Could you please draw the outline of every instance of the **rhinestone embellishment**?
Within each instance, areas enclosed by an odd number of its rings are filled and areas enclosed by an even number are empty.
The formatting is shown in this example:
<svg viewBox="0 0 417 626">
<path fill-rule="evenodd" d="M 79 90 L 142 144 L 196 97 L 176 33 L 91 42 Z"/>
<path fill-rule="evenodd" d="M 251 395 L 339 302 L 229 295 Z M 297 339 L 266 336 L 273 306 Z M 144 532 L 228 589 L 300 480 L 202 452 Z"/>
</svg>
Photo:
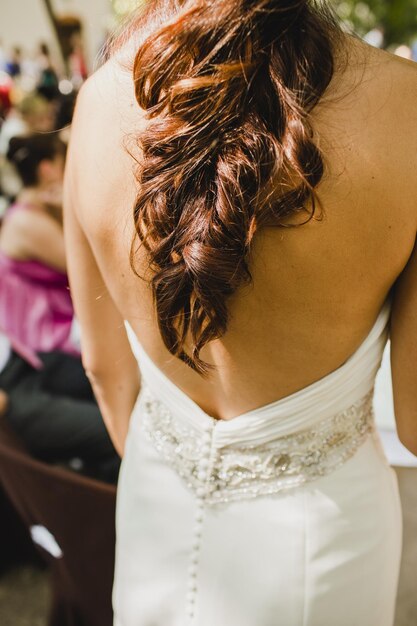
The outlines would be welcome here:
<svg viewBox="0 0 417 626">
<path fill-rule="evenodd" d="M 372 404 L 373 390 L 353 405 L 335 415 L 317 422 L 313 427 L 273 439 L 260 445 L 237 446 L 233 444 L 219 447 L 215 445 L 216 420 L 207 417 L 208 425 L 205 432 L 175 417 L 168 407 L 154 397 L 148 388 L 143 388 L 142 422 L 145 433 L 165 461 L 172 466 L 198 498 L 203 498 L 206 505 L 256 497 L 280 492 L 331 473 L 353 456 L 370 432 L 374 431 L 374 420 Z"/>
</svg>

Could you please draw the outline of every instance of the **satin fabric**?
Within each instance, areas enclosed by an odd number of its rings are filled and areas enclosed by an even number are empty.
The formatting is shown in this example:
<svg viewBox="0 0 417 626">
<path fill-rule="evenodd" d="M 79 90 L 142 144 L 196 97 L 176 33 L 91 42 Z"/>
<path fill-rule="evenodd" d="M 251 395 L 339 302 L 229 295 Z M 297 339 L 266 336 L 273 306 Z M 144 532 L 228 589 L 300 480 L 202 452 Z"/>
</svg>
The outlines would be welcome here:
<svg viewBox="0 0 417 626">
<path fill-rule="evenodd" d="M 195 527 L 196 497 L 146 437 L 141 420 L 143 405 L 140 394 L 132 416 L 118 486 L 116 564 L 113 597 L 116 626 L 392 626 L 401 550 L 401 511 L 395 474 L 388 464 L 376 433 L 370 434 L 353 457 L 328 475 L 281 493 L 206 507 L 200 542 L 194 616 L 186 614 L 189 579 L 189 561 Z M 321 380 L 290 396 L 227 421 L 216 423 L 213 439 L 217 446 L 240 444 L 259 445 L 279 436 L 302 430 L 351 406 L 372 389 L 386 340 L 389 307 L 386 303 L 365 341 L 345 364 Z M 148 357 L 129 328 L 132 343 L 146 386 L 172 413 L 202 432 L 211 418 L 165 376 Z"/>
</svg>

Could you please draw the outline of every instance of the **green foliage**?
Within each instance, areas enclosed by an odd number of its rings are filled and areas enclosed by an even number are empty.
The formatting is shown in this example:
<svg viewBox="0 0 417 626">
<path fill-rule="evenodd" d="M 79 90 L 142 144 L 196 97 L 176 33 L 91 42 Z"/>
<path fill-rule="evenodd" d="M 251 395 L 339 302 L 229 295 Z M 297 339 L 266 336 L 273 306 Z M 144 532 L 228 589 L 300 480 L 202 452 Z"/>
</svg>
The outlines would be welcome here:
<svg viewBox="0 0 417 626">
<path fill-rule="evenodd" d="M 358 34 L 363 35 L 375 26 L 380 26 L 384 29 L 386 45 L 409 43 L 417 36 L 417 0 L 333 0 L 333 3 L 342 19 L 347 25 L 355 30 Z"/>
</svg>

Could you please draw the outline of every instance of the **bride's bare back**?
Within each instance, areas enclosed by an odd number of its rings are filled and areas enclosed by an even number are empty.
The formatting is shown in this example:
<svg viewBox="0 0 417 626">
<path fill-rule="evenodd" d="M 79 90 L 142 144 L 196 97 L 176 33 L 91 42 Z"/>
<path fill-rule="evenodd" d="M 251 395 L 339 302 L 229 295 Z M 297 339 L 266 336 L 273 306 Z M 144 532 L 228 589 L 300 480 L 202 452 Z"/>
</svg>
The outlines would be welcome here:
<svg viewBox="0 0 417 626">
<path fill-rule="evenodd" d="M 203 349 L 202 357 L 216 366 L 206 379 L 170 355 L 160 337 L 149 284 L 134 275 L 129 262 L 130 245 L 134 234 L 133 207 L 137 190 L 134 161 L 128 151 L 137 151 L 134 140 L 145 126 L 144 116 L 135 101 L 131 74 L 115 57 L 85 84 L 77 108 L 67 179 L 67 231 L 69 263 L 77 311 L 84 330 L 85 365 L 100 386 L 118 376 L 119 401 L 108 400 L 108 421 L 119 419 L 113 412 L 128 414 L 137 389 L 132 358 L 127 347 L 122 321 L 127 318 L 145 350 L 160 369 L 209 414 L 225 420 L 293 393 L 336 369 L 354 352 L 369 331 L 394 283 L 409 263 L 396 288 L 393 318 L 393 364 L 397 417 L 404 441 L 417 447 L 417 427 L 413 427 L 417 406 L 417 387 L 408 363 L 417 357 L 417 267 L 412 255 L 417 226 L 417 179 L 415 169 L 417 150 L 417 68 L 411 63 L 372 48 L 346 36 L 346 51 L 341 52 L 338 69 L 323 99 L 311 115 L 316 142 L 324 154 L 326 173 L 317 191 L 323 204 L 322 218 L 297 228 L 263 228 L 256 236 L 251 260 L 252 284 L 236 292 L 229 302 L 230 323 L 226 334 Z M 147 276 L 147 258 L 142 248 L 137 251 L 137 267 Z"/>
</svg>

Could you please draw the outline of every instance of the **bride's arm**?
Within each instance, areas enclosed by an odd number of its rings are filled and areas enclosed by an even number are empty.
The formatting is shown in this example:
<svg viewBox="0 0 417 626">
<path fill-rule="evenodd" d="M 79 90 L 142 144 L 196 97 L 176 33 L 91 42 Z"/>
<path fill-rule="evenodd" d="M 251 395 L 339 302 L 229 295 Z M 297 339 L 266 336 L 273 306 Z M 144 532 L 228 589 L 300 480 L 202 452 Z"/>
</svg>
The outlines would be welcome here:
<svg viewBox="0 0 417 626">
<path fill-rule="evenodd" d="M 81 327 L 81 343 L 83 363 L 91 383 L 105 423 L 116 450 L 122 457 L 131 413 L 140 388 L 140 377 L 137 362 L 131 350 L 125 329 L 123 317 L 115 304 L 98 265 L 93 249 L 82 225 L 82 215 L 78 215 L 83 205 L 78 196 L 78 173 L 85 139 L 75 131 L 68 157 L 65 180 L 64 197 L 64 227 L 67 256 L 68 271 L 75 311 Z M 94 194 L 90 189 L 88 194 L 93 202 Z"/>
<path fill-rule="evenodd" d="M 413 454 L 417 455 L 417 242 L 412 255 L 394 287 L 394 296 L 391 323 L 391 360 L 393 387 L 394 409 L 398 433 L 400 440 Z"/>
<path fill-rule="evenodd" d="M 72 295 L 74 302 L 76 315 L 80 323 L 81 333 L 82 360 L 101 411 L 108 432 L 119 455 L 123 456 L 125 442 L 131 413 L 139 391 L 140 381 L 137 363 L 132 353 L 125 329 L 124 322 L 109 293 L 102 277 L 87 239 L 80 226 L 70 203 L 67 199 L 65 215 L 65 235 L 68 254 L 68 268 Z"/>
</svg>

